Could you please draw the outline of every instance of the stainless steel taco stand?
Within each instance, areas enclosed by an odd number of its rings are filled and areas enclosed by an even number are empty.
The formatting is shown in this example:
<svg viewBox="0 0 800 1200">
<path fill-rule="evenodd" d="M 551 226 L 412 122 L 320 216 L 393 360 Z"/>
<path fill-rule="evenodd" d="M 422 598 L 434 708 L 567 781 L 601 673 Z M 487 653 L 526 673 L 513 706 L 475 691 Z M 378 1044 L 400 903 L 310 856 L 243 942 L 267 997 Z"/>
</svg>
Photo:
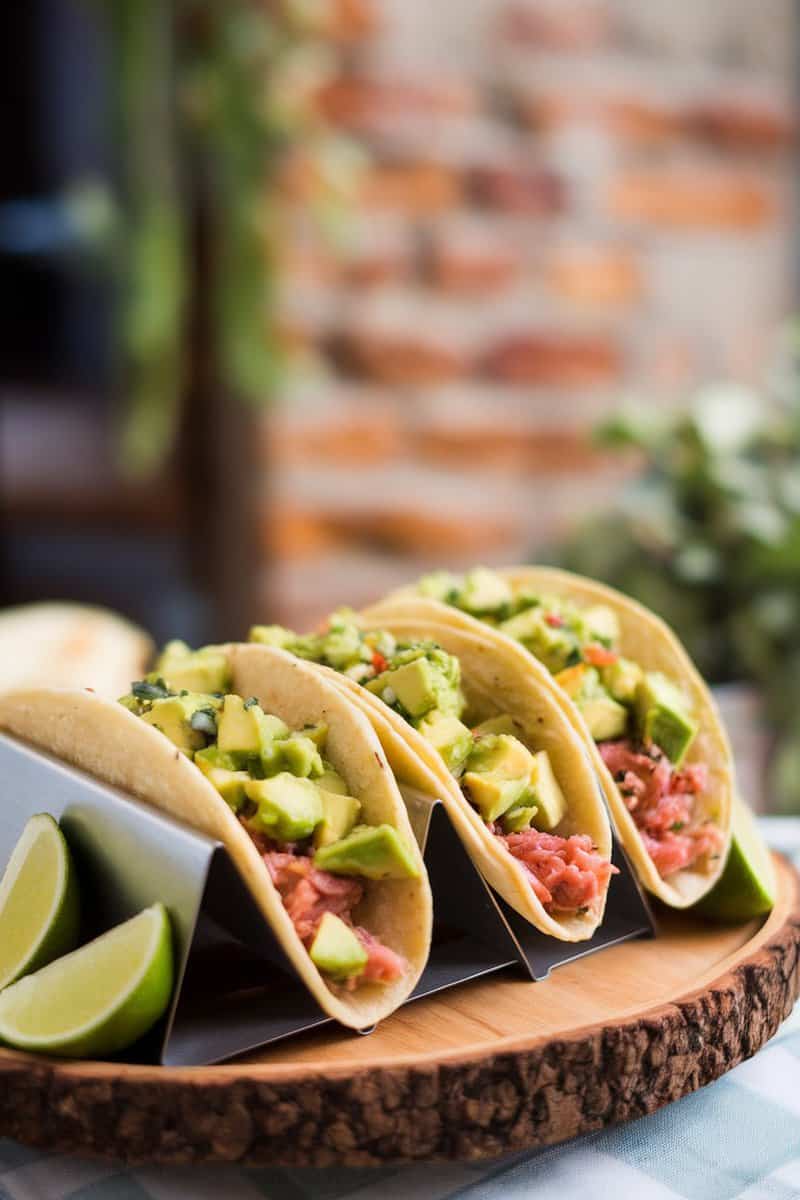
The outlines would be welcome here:
<svg viewBox="0 0 800 1200">
<path fill-rule="evenodd" d="M 625 860 L 612 884 L 602 936 L 576 948 L 533 935 L 494 896 L 474 869 L 439 804 L 419 795 L 407 797 L 439 903 L 430 964 L 411 1002 L 363 1039 L 327 1020 L 299 983 L 220 846 L 50 758 L 7 738 L 0 738 L 0 863 L 6 860 L 28 815 L 46 810 L 59 818 L 78 861 L 92 934 L 161 899 L 173 915 L 180 976 L 169 1019 L 128 1061 L 72 1063 L 0 1049 L 0 1133 L 31 1144 L 137 1161 L 238 1161 L 255 1164 L 327 1165 L 486 1157 L 556 1141 L 641 1115 L 705 1084 L 757 1050 L 773 1033 L 800 991 L 800 878 L 778 860 L 779 899 L 769 919 L 738 926 L 710 926 L 686 914 L 658 911 L 658 936 L 653 940 L 650 915 Z M 542 986 L 530 984 L 556 964 L 559 968 Z M 249 1049 L 247 1056 L 215 1066 L 210 1064 Z"/>
</svg>

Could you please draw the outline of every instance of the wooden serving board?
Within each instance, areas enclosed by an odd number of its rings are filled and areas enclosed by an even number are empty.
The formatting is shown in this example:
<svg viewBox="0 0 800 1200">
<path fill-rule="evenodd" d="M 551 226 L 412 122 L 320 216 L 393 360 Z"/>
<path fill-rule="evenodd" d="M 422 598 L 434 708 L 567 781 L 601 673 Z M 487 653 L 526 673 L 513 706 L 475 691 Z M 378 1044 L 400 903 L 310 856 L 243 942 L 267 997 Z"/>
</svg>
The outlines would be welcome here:
<svg viewBox="0 0 800 1200">
<path fill-rule="evenodd" d="M 479 1159 L 555 1142 L 643 1115 L 714 1080 L 760 1048 L 788 1014 L 800 990 L 800 878 L 784 860 L 776 859 L 780 894 L 770 918 L 740 926 L 712 926 L 663 910 L 658 913 L 659 935 L 655 940 L 626 943 L 558 969 L 547 981 L 531 985 L 509 973 L 479 981 L 405 1007 L 368 1038 L 329 1030 L 221 1066 L 177 1069 L 88 1062 L 71 1064 L 0 1050 L 0 1132 L 30 1144 L 139 1162 L 233 1161 L 261 1165 L 373 1165 L 435 1159 Z"/>
</svg>

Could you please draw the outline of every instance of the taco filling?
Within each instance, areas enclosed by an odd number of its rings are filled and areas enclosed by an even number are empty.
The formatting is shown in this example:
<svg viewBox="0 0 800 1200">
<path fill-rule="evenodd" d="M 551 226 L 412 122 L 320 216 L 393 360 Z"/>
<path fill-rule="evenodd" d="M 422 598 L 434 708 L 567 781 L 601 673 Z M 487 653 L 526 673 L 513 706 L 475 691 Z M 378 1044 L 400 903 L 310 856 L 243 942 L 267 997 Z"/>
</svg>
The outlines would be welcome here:
<svg viewBox="0 0 800 1200">
<path fill-rule="evenodd" d="M 477 568 L 460 577 L 441 571 L 423 578 L 416 587 L 420 594 L 453 606 L 518 641 L 546 667 L 580 711 L 638 829 L 647 852 L 663 879 L 685 868 L 710 871 L 724 844 L 723 834 L 705 815 L 702 801 L 708 786 L 708 771 L 703 763 L 681 768 L 699 728 L 689 702 L 678 683 L 659 672 L 648 672 L 619 653 L 620 628 L 617 614 L 603 604 L 582 608 L 565 599 L 511 586 L 501 575 L 485 568 Z"/>
<path fill-rule="evenodd" d="M 524 867 L 535 894 L 549 912 L 572 913 L 591 909 L 601 901 L 613 868 L 594 847 L 589 836 L 563 837 L 553 832 L 563 819 L 567 805 L 545 751 L 533 752 L 518 738 L 522 730 L 509 714 L 493 718 L 471 728 L 461 720 L 466 709 L 458 659 L 431 641 L 405 642 L 384 631 L 364 631 L 345 613 L 336 613 L 319 633 L 300 636 L 280 626 L 255 626 L 249 640 L 280 647 L 297 656 L 330 667 L 365 687 L 421 734 L 434 747 L 489 830 Z"/>
<path fill-rule="evenodd" d="M 360 801 L 349 794 L 346 782 L 325 758 L 327 728 L 323 724 L 292 731 L 281 719 L 264 711 L 255 697 L 245 699 L 228 691 L 231 681 L 226 654 L 214 646 L 192 652 L 184 643 L 172 642 L 165 649 L 154 672 L 135 684 L 120 703 L 167 736 L 202 772 L 237 816 L 255 845 L 299 937 L 328 983 L 352 990 L 364 982 L 391 982 L 401 977 L 408 967 L 404 959 L 358 923 L 357 912 L 370 881 L 418 876 L 418 868 L 398 832 L 388 824 L 372 826 L 360 822 Z"/>
</svg>

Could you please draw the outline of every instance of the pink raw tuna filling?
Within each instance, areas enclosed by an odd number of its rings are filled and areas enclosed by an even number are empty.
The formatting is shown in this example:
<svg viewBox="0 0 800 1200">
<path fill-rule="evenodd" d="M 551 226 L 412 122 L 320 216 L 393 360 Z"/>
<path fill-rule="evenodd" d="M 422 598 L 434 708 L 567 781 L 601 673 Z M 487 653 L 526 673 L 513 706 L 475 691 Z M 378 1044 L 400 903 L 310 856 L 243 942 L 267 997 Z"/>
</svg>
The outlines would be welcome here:
<svg viewBox="0 0 800 1200">
<path fill-rule="evenodd" d="M 546 909 L 569 912 L 592 907 L 604 891 L 611 875 L 617 870 L 597 852 L 589 836 L 576 834 L 568 838 L 546 833 L 532 828 L 506 835 L 493 826 L 493 832 L 525 867 L 535 893 Z"/>
<path fill-rule="evenodd" d="M 339 917 L 353 928 L 369 958 L 360 974 L 347 982 L 352 988 L 362 981 L 391 982 L 401 977 L 407 968 L 405 960 L 364 929 L 353 924 L 352 911 L 363 898 L 364 886 L 360 880 L 350 877 L 341 877 L 316 868 L 311 857 L 293 848 L 274 849 L 268 840 L 251 833 L 297 933 L 304 945 L 310 946 L 324 913 L 329 912 Z"/>
<path fill-rule="evenodd" d="M 620 791 L 640 833 L 646 849 L 661 876 L 665 877 L 695 864 L 707 863 L 720 849 L 724 840 L 721 831 L 710 822 L 693 826 L 693 799 L 709 785 L 706 765 L 698 764 L 677 771 L 658 747 L 637 748 L 628 740 L 600 743 L 600 752 Z"/>
</svg>

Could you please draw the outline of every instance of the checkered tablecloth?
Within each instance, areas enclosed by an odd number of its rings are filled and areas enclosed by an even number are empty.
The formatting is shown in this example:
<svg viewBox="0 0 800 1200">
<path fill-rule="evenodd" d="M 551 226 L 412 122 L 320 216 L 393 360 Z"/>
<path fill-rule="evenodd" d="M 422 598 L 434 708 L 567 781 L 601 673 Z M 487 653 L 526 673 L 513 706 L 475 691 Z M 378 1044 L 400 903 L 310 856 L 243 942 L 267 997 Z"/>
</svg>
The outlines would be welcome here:
<svg viewBox="0 0 800 1200">
<path fill-rule="evenodd" d="M 778 1034 L 759 1054 L 712 1085 L 639 1121 L 556 1147 L 477 1165 L 444 1165 L 391 1169 L 244 1169 L 229 1167 L 123 1169 L 119 1166 L 33 1151 L 0 1139 L 0 1200 L 339 1200 L 348 1196 L 361 1200 L 444 1200 L 455 1197 L 477 1200 L 538 1200 L 549 1196 L 561 1200 L 612 1197 L 616 1200 L 792 1200 L 800 1197 L 800 1005 Z M 767 818 L 763 826 L 772 845 L 800 861 L 800 820 Z"/>
</svg>

